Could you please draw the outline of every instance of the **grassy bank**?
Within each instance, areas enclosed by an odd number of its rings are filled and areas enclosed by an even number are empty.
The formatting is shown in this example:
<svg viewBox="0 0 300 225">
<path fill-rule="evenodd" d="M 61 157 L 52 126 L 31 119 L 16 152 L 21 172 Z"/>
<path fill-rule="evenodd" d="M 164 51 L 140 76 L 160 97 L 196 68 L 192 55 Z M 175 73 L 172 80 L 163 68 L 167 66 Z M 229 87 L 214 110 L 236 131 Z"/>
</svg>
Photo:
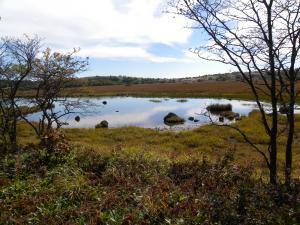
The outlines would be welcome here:
<svg viewBox="0 0 300 225">
<path fill-rule="evenodd" d="M 69 143 L 77 147 L 82 147 L 95 150 L 103 155 L 109 155 L 119 151 L 129 154 L 136 154 L 141 153 L 147 157 L 147 158 L 182 162 L 205 157 L 212 162 L 229 150 L 235 150 L 234 156 L 237 163 L 241 165 L 250 164 L 256 168 L 257 176 L 265 177 L 267 172 L 265 164 L 260 155 L 251 148 L 237 132 L 230 128 L 207 125 L 197 129 L 177 132 L 169 131 L 160 131 L 149 129 L 134 127 L 128 127 L 109 129 L 64 129 L 63 131 Z M 247 135 L 251 141 L 267 152 L 267 137 L 264 129 L 260 121 L 260 117 L 259 113 L 253 113 L 248 117 L 237 122 L 238 127 L 242 129 Z M 297 117 L 296 124 L 296 129 L 294 158 L 295 175 L 300 175 L 300 166 L 297 162 L 300 155 L 300 117 Z M 25 146 L 30 143 L 37 143 L 33 131 L 25 125 L 20 126 L 21 144 Z M 283 172 L 285 153 L 285 144 L 286 138 L 282 136 L 278 139 L 279 149 L 278 157 L 279 161 L 278 165 L 281 172 Z M 279 128 L 284 129 L 284 125 Z M 284 174 L 280 173 L 281 177 Z M 284 118 L 282 117 L 282 123 Z"/>
<path fill-rule="evenodd" d="M 111 225 L 138 224 L 170 224 L 174 225 L 185 224 L 218 224 L 227 225 L 250 224 L 256 225 L 279 224 L 300 224 L 299 182 L 295 184 L 288 192 L 283 186 L 273 187 L 267 184 L 267 171 L 261 157 L 247 145 L 237 133 L 227 127 L 204 126 L 194 130 L 175 132 L 129 127 L 110 129 L 62 129 L 63 136 L 51 155 L 40 146 L 31 129 L 26 124 L 19 124 L 18 129 L 21 139 L 22 150 L 15 154 L 0 156 L 0 224 L 107 224 Z M 260 122 L 259 114 L 254 112 L 249 117 L 237 122 L 237 126 L 243 129 L 253 142 L 266 150 L 267 138 Z M 300 156 L 300 117 L 297 117 L 294 159 L 294 178 L 299 178 L 300 166 L 297 162 Z M 283 170 L 285 137 L 280 137 L 279 143 L 278 163 L 281 179 Z"/>
<path fill-rule="evenodd" d="M 127 154 L 121 152 L 106 156 L 90 149 L 78 148 L 72 148 L 71 152 L 60 149 L 59 153 L 49 159 L 42 149 L 29 147 L 17 155 L 0 158 L 0 224 L 88 224 L 92 225 L 101 224 L 115 225 L 134 224 L 165 225 L 189 224 L 220 224 L 225 225 L 254 224 L 290 225 L 299 223 L 299 185 L 294 186 L 292 191 L 287 191 L 281 186 L 276 188 L 269 186 L 254 176 L 251 167 L 234 165 L 230 152 L 222 156 L 214 163 L 204 160 L 195 160 L 184 162 L 171 162 L 159 159 L 153 160 L 141 154 Z"/>
</svg>

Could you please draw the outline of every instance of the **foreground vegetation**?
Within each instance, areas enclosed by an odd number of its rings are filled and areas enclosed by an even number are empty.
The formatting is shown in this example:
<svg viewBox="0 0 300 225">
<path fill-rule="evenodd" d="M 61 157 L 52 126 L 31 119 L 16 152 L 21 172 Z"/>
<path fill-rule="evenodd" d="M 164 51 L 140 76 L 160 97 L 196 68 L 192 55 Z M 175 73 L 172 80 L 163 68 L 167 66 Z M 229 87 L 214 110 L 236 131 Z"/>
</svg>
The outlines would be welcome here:
<svg viewBox="0 0 300 225">
<path fill-rule="evenodd" d="M 48 164 L 44 163 L 46 155 L 42 150 L 36 150 L 28 148 L 16 157 L 2 159 L 0 205 L 1 215 L 0 220 L 1 224 L 229 224 L 296 224 L 300 222 L 299 217 L 298 186 L 288 193 L 283 187 L 273 188 L 258 180 L 252 178 L 252 168 L 244 168 L 232 165 L 230 155 L 222 157 L 217 164 L 204 161 L 178 162 L 170 163 L 158 160 L 150 160 L 141 155 L 135 155 L 117 154 L 105 157 L 95 151 L 78 149 L 69 154 L 61 155 L 51 158 Z"/>
<path fill-rule="evenodd" d="M 4 155 L 0 161 L 0 224 L 160 224 L 300 224 L 299 184 L 297 178 L 289 190 L 280 185 L 276 186 L 269 185 L 267 181 L 267 170 L 260 156 L 249 147 L 240 136 L 231 129 L 224 127 L 206 126 L 193 130 L 177 132 L 161 131 L 132 127 L 112 129 L 64 129 L 56 140 L 55 147 L 51 153 L 39 145 L 28 125 L 21 123 L 18 127 L 20 134 L 21 148 L 17 153 Z M 263 129 L 260 125 L 258 112 L 253 112 L 249 118 L 243 118 L 237 125 L 245 130 L 253 142 L 264 146 L 267 139 Z M 295 145 L 295 178 L 299 177 L 300 167 L 296 162 L 299 157 L 299 145 L 300 137 L 298 134 Z M 284 137 L 280 141 L 279 163 L 283 172 L 284 152 Z M 297 117 L 297 135 L 300 131 L 300 118 Z"/>
</svg>

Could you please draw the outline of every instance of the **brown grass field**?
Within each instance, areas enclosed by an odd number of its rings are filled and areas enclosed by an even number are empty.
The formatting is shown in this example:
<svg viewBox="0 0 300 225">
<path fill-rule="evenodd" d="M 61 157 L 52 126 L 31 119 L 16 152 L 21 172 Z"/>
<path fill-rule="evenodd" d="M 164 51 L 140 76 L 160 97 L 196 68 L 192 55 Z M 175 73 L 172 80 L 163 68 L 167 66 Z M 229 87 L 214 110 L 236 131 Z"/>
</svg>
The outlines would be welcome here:
<svg viewBox="0 0 300 225">
<path fill-rule="evenodd" d="M 91 86 L 85 87 L 67 88 L 64 93 L 71 96 L 124 96 L 128 95 L 133 96 L 165 96 L 176 97 L 180 96 L 185 97 L 228 97 L 251 98 L 251 94 L 249 89 L 247 85 L 241 82 L 227 81 L 202 81 L 204 82 L 183 83 L 185 82 L 171 83 L 140 84 L 134 85 L 122 85 L 100 86 Z M 24 91 L 19 94 L 22 96 L 32 96 L 33 93 L 30 91 Z"/>
<path fill-rule="evenodd" d="M 166 83 L 143 84 L 129 85 L 94 86 L 83 87 L 69 88 L 65 89 L 64 95 L 77 97 L 100 96 L 126 96 L 149 97 L 207 97 L 222 98 L 245 99 L 249 100 L 254 98 L 248 85 L 242 82 L 234 81 L 203 81 L 201 82 L 188 82 Z M 24 91 L 20 93 L 20 96 L 29 97 L 34 94 L 30 91 Z M 262 95 L 262 100 L 268 100 L 268 97 Z M 300 81 L 297 85 L 297 90 L 300 90 Z"/>
<path fill-rule="evenodd" d="M 75 88 L 68 88 L 65 93 L 70 96 L 129 96 L 152 97 L 210 97 L 223 98 L 248 99 L 253 99 L 253 95 L 249 87 L 246 83 L 235 81 L 205 81 L 201 82 L 192 82 L 186 83 L 182 82 L 174 83 L 143 84 L 131 85 L 124 85 L 100 86 L 89 87 Z M 261 95 L 263 100 L 268 100 L 268 96 Z M 299 82 L 296 89 L 300 91 L 300 82 Z"/>
<path fill-rule="evenodd" d="M 199 97 L 203 96 L 218 97 L 229 97 L 240 96 L 241 98 L 245 97 L 249 98 L 251 94 L 247 85 L 241 82 L 234 82 L 228 81 L 224 82 L 206 81 L 205 82 L 183 83 L 184 82 L 176 83 L 169 83 L 147 84 L 130 85 L 130 86 L 123 85 L 103 86 L 90 87 L 76 88 L 71 88 L 66 90 L 69 95 L 95 95 L 99 96 L 114 95 L 122 95 L 145 96 L 176 96 Z"/>
</svg>

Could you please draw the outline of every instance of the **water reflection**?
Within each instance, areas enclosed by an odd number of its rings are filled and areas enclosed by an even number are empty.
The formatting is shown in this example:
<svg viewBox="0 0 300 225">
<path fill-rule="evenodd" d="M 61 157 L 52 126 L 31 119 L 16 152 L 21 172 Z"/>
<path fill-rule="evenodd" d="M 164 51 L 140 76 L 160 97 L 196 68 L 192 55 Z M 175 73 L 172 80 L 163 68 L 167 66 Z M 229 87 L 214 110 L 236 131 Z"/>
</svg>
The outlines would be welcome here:
<svg viewBox="0 0 300 225">
<path fill-rule="evenodd" d="M 106 119 L 109 123 L 109 127 L 136 126 L 148 128 L 169 128 L 169 126 L 165 125 L 163 119 L 170 111 L 187 120 L 184 124 L 175 126 L 175 127 L 180 129 L 185 128 L 193 128 L 205 124 L 209 122 L 209 118 L 203 115 L 207 106 L 211 104 L 232 104 L 233 110 L 241 115 L 246 115 L 254 109 L 256 108 L 256 104 L 250 101 L 228 100 L 224 99 L 198 98 L 188 98 L 184 99 L 180 98 L 176 99 L 154 98 L 117 97 L 113 97 L 109 98 L 85 98 L 79 99 L 84 103 L 85 107 L 77 109 L 76 113 L 68 115 L 63 119 L 69 124 L 65 127 L 76 128 L 94 128 L 96 124 Z M 29 120 L 38 120 L 41 114 L 39 112 L 28 116 Z M 57 102 L 56 106 L 56 110 L 60 111 L 62 107 Z M 75 118 L 76 116 L 80 116 L 80 121 L 76 123 Z M 196 121 L 190 121 L 188 117 L 194 117 Z M 74 98 L 70 100 L 78 100 Z"/>
</svg>

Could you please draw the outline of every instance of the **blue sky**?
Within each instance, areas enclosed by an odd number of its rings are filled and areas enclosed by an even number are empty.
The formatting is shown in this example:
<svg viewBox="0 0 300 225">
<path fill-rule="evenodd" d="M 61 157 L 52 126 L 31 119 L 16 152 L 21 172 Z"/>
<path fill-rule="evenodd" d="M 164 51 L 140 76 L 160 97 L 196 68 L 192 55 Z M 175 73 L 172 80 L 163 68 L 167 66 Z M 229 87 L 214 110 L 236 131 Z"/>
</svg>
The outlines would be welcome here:
<svg viewBox="0 0 300 225">
<path fill-rule="evenodd" d="M 196 47 L 200 44 L 201 33 L 195 31 L 186 43 L 172 46 L 164 45 L 166 44 L 155 43 L 148 47 L 148 51 L 153 54 L 160 57 L 175 58 L 179 61 L 161 62 L 154 62 L 150 60 L 136 59 L 104 59 L 90 58 L 90 69 L 81 76 L 100 75 L 124 75 L 150 77 L 162 77 L 166 78 L 181 77 L 198 76 L 208 74 L 213 74 L 231 70 L 227 66 L 220 63 L 204 61 L 199 58 L 188 49 Z"/>
<path fill-rule="evenodd" d="M 184 18 L 164 13 L 167 0 L 46 0 L 0 0 L 0 9 L 2 20 L 0 24 L 0 31 L 2 36 L 14 36 L 21 37 L 25 34 L 32 35 L 36 34 L 43 39 L 44 45 L 58 51 L 68 51 L 80 47 L 79 56 L 90 58 L 90 65 L 88 71 L 79 76 L 109 75 L 121 75 L 149 77 L 165 77 L 169 78 L 176 77 L 196 76 L 230 71 L 228 67 L 217 63 L 203 61 L 189 51 L 189 48 L 196 47 L 203 43 L 205 36 L 202 32 L 186 28 L 190 22 Z"/>
</svg>

